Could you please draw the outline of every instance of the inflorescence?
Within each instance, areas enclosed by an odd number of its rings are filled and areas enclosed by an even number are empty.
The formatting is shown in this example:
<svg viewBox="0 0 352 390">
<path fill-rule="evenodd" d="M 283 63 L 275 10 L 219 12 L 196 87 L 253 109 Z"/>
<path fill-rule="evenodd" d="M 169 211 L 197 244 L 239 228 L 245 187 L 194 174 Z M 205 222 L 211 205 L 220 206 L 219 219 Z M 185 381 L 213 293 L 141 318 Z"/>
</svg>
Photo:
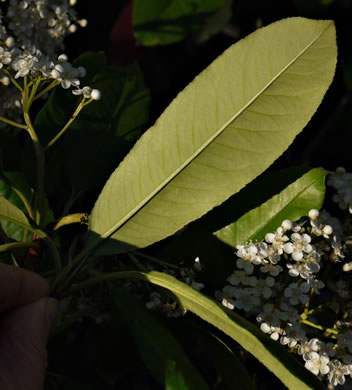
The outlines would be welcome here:
<svg viewBox="0 0 352 390">
<path fill-rule="evenodd" d="M 78 19 L 73 7 L 77 1 L 59 0 L 52 1 L 40 0 L 0 0 L 0 82 L 9 88 L 2 88 L 0 95 L 0 115 L 4 115 L 17 121 L 21 119 L 22 100 L 19 90 L 23 83 L 17 79 L 28 78 L 32 81 L 39 78 L 44 82 L 57 81 L 64 89 L 75 88 L 72 92 L 76 95 L 82 94 L 86 98 L 96 100 L 100 99 L 100 91 L 86 87 L 80 90 L 80 79 L 86 75 L 86 70 L 82 67 L 74 68 L 65 54 L 60 54 L 64 48 L 64 39 L 67 35 L 76 31 L 78 26 L 85 27 L 88 22 L 84 19 Z"/>
<path fill-rule="evenodd" d="M 266 234 L 263 241 L 238 245 L 236 253 L 236 268 L 228 278 L 226 286 L 220 291 L 216 291 L 215 296 L 223 305 L 232 310 L 239 309 L 247 317 L 257 322 L 261 330 L 273 339 L 278 341 L 300 356 L 304 360 L 306 368 L 316 375 L 326 378 L 330 388 L 345 383 L 346 376 L 352 376 L 352 302 L 350 289 L 352 262 L 346 261 L 350 248 L 346 235 L 346 227 L 325 211 L 309 210 L 309 216 L 296 223 L 286 219 L 275 232 Z M 339 167 L 328 179 L 328 184 L 338 191 L 333 199 L 341 209 L 352 211 L 352 175 Z"/>
</svg>

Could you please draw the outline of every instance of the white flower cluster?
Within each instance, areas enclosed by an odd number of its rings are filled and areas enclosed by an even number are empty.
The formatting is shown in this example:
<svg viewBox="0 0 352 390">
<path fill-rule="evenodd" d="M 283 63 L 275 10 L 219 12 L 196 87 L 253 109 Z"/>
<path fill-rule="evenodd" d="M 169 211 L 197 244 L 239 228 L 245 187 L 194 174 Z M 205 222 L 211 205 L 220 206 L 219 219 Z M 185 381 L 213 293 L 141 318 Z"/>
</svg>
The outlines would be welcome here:
<svg viewBox="0 0 352 390">
<path fill-rule="evenodd" d="M 87 21 L 78 19 L 75 11 L 72 7 L 77 2 L 65 0 L 24 0 L 20 1 L 16 0 L 2 0 L 0 11 L 0 45 L 4 47 L 11 48 L 16 47 L 24 51 L 32 53 L 41 52 L 39 53 L 55 56 L 58 50 L 64 49 L 63 40 L 68 34 L 76 31 L 78 23 L 81 27 L 87 26 Z"/>
<path fill-rule="evenodd" d="M 63 41 L 68 34 L 74 32 L 79 24 L 82 28 L 87 24 L 86 20 L 78 20 L 73 7 L 75 0 L 24 0 L 20 1 L 14 0 L 0 0 L 0 82 L 6 86 L 11 86 L 5 91 L 4 87 L 0 91 L 0 103 L 4 100 L 17 102 L 13 105 L 9 104 L 5 107 L 1 103 L 0 115 L 17 120 L 21 113 L 20 110 L 22 106 L 18 90 L 11 85 L 9 74 L 17 79 L 29 76 L 35 78 L 40 77 L 44 80 L 58 80 L 63 88 L 77 87 L 73 92 L 77 95 L 82 94 L 87 98 L 95 100 L 100 99 L 100 91 L 85 87 L 80 89 L 80 78 L 85 76 L 86 72 L 83 67 L 74 68 L 68 61 L 67 55 L 58 55 L 64 48 Z"/>
<path fill-rule="evenodd" d="M 228 284 L 220 291 L 216 291 L 215 296 L 226 308 L 242 310 L 247 317 L 258 321 L 261 330 L 272 338 L 287 346 L 301 355 L 305 363 L 305 367 L 316 375 L 325 376 L 330 386 L 345 384 L 345 377 L 352 374 L 352 303 L 349 284 L 343 279 L 330 279 L 327 286 L 322 279 L 323 275 L 345 258 L 339 238 L 334 233 L 333 225 L 337 224 L 336 220 L 330 217 L 328 213 L 320 213 L 316 209 L 309 211 L 309 219 L 298 224 L 286 219 L 274 233 L 268 233 L 263 241 L 237 246 L 237 269 L 227 278 Z M 318 314 L 323 308 L 341 314 L 344 321 L 336 321 L 323 327 L 318 325 Z M 338 269 L 339 275 L 344 274 L 339 264 Z M 315 307 L 310 308 L 312 299 Z M 316 337 L 318 331 L 320 336 L 321 340 Z M 319 293 L 324 289 L 324 294 Z"/>
</svg>

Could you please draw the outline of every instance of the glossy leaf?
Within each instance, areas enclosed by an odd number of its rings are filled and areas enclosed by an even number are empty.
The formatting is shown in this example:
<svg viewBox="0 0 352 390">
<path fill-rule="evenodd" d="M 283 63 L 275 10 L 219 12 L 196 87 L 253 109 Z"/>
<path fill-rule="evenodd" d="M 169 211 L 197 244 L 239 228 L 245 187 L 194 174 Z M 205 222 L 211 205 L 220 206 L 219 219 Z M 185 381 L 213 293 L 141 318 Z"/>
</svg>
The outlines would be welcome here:
<svg viewBox="0 0 352 390">
<path fill-rule="evenodd" d="M 20 172 L 5 172 L 5 175 L 8 180 L 15 185 L 18 190 L 20 190 L 23 195 L 29 203 L 32 201 L 34 192 L 29 186 L 24 177 Z M 2 196 L 12 203 L 14 206 L 18 207 L 21 211 L 26 212 L 26 209 L 22 201 L 8 183 L 8 182 L 0 177 L 0 196 Z M 13 223 L 7 220 L 1 220 L 1 226 L 8 237 L 13 239 L 19 241 L 23 240 L 24 234 L 24 229 L 20 226 Z M 43 220 L 43 225 L 46 225 L 54 220 L 54 217 L 49 205 L 47 198 L 44 198 L 45 212 Z"/>
<path fill-rule="evenodd" d="M 336 61 L 336 41 L 334 24 L 330 21 L 314 21 L 301 18 L 290 18 L 275 23 L 254 33 L 231 47 L 204 71 L 171 103 L 152 128 L 141 137 L 128 155 L 108 180 L 93 209 L 90 221 L 89 250 L 107 237 L 139 247 L 144 247 L 171 235 L 190 222 L 198 218 L 237 192 L 261 173 L 285 150 L 310 119 L 320 103 L 333 77 Z"/>
<path fill-rule="evenodd" d="M 160 44 L 170 44 L 182 40 L 190 33 L 198 31 L 202 26 L 217 9 L 223 5 L 225 0 L 152 0 L 135 0 L 133 14 L 134 31 L 137 42 L 141 45 L 150 46 Z"/>
<path fill-rule="evenodd" d="M 136 340 L 136 344 L 144 362 L 151 372 L 165 389 L 170 390 L 176 390 L 180 389 L 189 390 L 209 390 L 208 386 L 197 370 L 194 367 L 177 340 L 162 322 L 158 321 L 157 317 L 140 304 L 134 297 L 127 295 L 123 290 L 115 288 L 115 306 L 120 312 L 122 320 L 127 324 L 128 328 Z"/>
<path fill-rule="evenodd" d="M 207 297 L 171 276 L 163 273 L 153 271 L 148 273 L 130 272 L 131 276 L 144 280 L 148 280 L 152 283 L 165 288 L 173 293 L 182 306 L 189 310 L 204 320 L 210 323 L 232 338 L 259 360 L 265 366 L 271 371 L 291 390 L 323 390 L 326 388 L 319 379 L 312 374 L 291 354 L 287 348 L 272 340 L 257 327 L 236 313 L 225 308 L 214 300 Z"/>
<path fill-rule="evenodd" d="M 5 220 L 32 232 L 43 238 L 47 236 L 38 229 L 34 227 L 29 223 L 27 218 L 23 212 L 18 208 L 1 195 L 0 198 L 0 220 Z"/>
<path fill-rule="evenodd" d="M 275 231 L 281 224 L 283 220 L 288 219 L 295 221 L 305 215 L 308 215 L 309 210 L 314 208 L 320 209 L 324 200 L 325 190 L 325 185 L 324 183 L 327 172 L 320 169 L 312 169 L 281 192 L 260 206 L 248 212 L 235 222 L 225 227 L 214 233 L 220 240 L 235 248 L 238 244 L 247 242 L 251 240 L 263 240 L 266 233 Z"/>
</svg>

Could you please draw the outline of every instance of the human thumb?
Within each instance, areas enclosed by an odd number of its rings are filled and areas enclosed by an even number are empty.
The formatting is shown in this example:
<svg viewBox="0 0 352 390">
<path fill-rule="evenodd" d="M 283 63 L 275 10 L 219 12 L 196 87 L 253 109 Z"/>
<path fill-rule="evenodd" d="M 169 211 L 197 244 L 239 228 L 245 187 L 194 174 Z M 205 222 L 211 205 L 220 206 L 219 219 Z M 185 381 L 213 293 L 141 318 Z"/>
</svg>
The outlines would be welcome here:
<svg viewBox="0 0 352 390">
<path fill-rule="evenodd" d="M 58 309 L 58 303 L 55 299 L 46 297 L 29 304 L 19 307 L 3 314 L 0 324 L 0 359 L 1 363 L 0 382 L 0 388 L 3 390 L 39 390 L 43 387 L 45 371 L 47 364 L 47 357 L 46 346 L 51 326 L 55 320 Z"/>
</svg>

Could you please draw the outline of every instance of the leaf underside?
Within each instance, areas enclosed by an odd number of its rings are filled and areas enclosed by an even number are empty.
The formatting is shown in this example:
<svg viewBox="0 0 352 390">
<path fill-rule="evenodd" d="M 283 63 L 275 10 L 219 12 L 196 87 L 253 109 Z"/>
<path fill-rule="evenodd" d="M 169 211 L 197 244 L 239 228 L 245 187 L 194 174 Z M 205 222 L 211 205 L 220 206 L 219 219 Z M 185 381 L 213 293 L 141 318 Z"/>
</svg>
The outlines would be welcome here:
<svg viewBox="0 0 352 390">
<path fill-rule="evenodd" d="M 332 21 L 315 21 L 302 18 L 290 18 L 272 24 L 255 32 L 229 48 L 176 97 L 150 130 L 144 134 L 107 182 L 92 211 L 90 222 L 88 240 L 93 247 L 100 241 L 109 237 L 138 247 L 144 247 L 171 235 L 190 222 L 198 218 L 237 192 L 271 165 L 284 151 L 308 122 L 316 110 L 333 78 L 337 56 L 335 29 Z"/>
</svg>

